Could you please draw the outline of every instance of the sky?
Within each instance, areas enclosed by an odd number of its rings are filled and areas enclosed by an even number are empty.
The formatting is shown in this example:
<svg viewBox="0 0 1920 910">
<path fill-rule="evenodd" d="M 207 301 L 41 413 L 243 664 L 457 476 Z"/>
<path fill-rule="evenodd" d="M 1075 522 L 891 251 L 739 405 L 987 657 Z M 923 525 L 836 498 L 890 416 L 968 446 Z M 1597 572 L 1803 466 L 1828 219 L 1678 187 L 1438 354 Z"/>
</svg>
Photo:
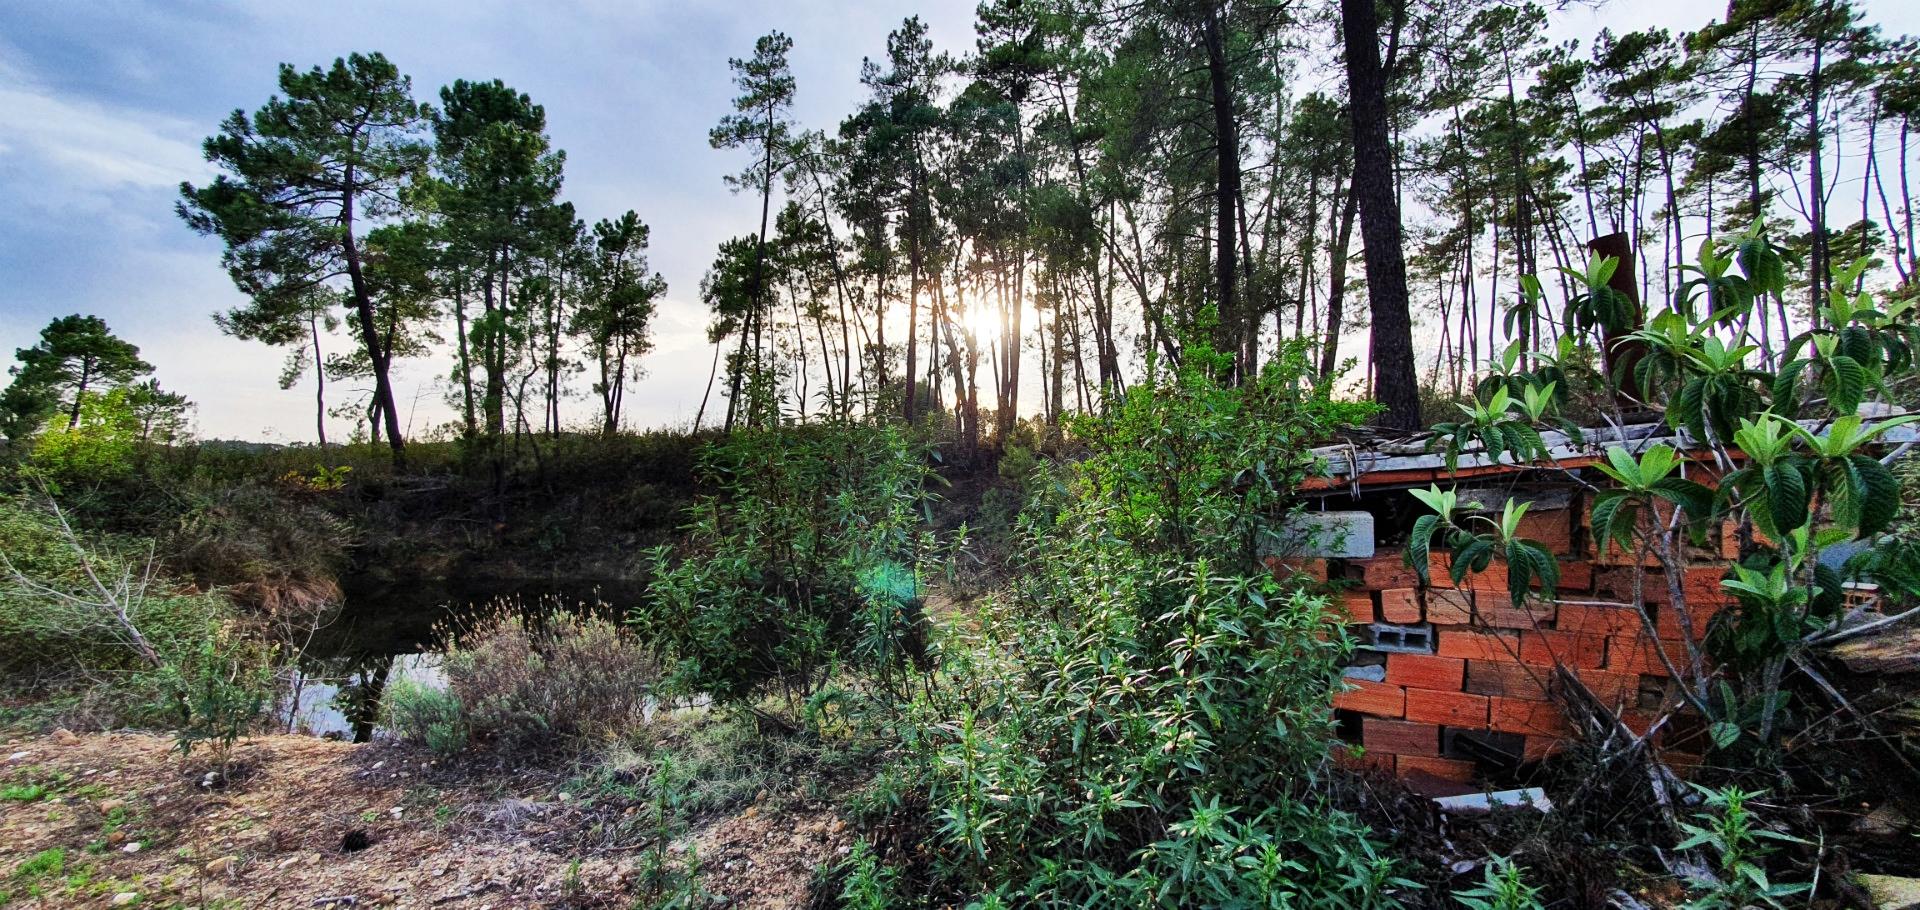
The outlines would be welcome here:
<svg viewBox="0 0 1920 910">
<path fill-rule="evenodd" d="M 906 15 L 921 15 L 940 50 L 971 51 L 974 0 L 728 0 L 577 0 L 536 5 L 505 0 L 331 0 L 300 2 L 78 0 L 0 6 L 0 367 L 53 317 L 93 313 L 140 347 L 162 384 L 198 402 L 197 427 L 201 436 L 298 443 L 313 439 L 312 385 L 278 388 L 283 351 L 223 336 L 210 317 L 243 301 L 219 264 L 220 243 L 194 234 L 173 213 L 178 184 L 212 178 L 198 145 L 235 108 L 255 109 L 271 95 L 279 62 L 307 68 L 355 51 L 382 51 L 413 79 L 416 98 L 428 100 L 453 79 L 501 79 L 545 106 L 553 142 L 567 153 L 565 196 L 589 222 L 633 209 L 652 226 L 651 262 L 670 284 L 641 378 L 628 390 L 628 426 L 686 424 L 699 404 L 712 360 L 697 285 L 720 240 L 757 228 L 758 200 L 731 194 L 721 180 L 743 166 L 742 153 L 712 150 L 706 135 L 735 95 L 727 58 L 749 54 L 756 37 L 777 28 L 795 39 L 791 62 L 799 88 L 795 116 L 805 127 L 831 129 L 865 94 L 858 80 L 861 58 L 884 55 L 886 34 Z M 1559 16 L 1555 32 L 1589 38 L 1599 26 L 1694 28 L 1725 10 L 1719 0 L 1616 0 Z M 447 362 L 430 358 L 400 364 L 395 391 L 405 421 L 416 434 L 451 418 L 438 384 Z M 1920 5 L 1907 0 L 1869 0 L 1862 5 L 1889 33 L 1920 33 Z M 568 419 L 585 422 L 595 403 L 584 397 L 569 404 Z"/>
</svg>

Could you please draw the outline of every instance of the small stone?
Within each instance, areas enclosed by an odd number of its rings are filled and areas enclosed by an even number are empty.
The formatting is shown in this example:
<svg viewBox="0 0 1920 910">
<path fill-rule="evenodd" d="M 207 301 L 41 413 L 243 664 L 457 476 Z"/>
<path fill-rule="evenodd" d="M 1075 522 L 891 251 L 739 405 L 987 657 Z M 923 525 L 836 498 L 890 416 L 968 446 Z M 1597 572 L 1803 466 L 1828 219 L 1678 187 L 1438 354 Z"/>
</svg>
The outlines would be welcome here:
<svg viewBox="0 0 1920 910">
<path fill-rule="evenodd" d="M 1850 827 L 1853 832 L 1872 837 L 1896 837 L 1910 825 L 1910 820 L 1898 807 L 1891 803 L 1886 803 L 1877 808 L 1855 821 Z"/>
<path fill-rule="evenodd" d="M 403 817 L 405 810 L 403 806 L 394 806 L 389 811 L 390 815 L 397 819 Z"/>
<path fill-rule="evenodd" d="M 225 875 L 231 872 L 237 861 L 234 856 L 222 856 L 207 863 L 204 868 L 208 875 Z"/>
<path fill-rule="evenodd" d="M 142 848 L 141 842 L 135 841 L 126 844 L 122 849 L 122 852 L 128 854 L 135 854 L 140 852 Z"/>
<path fill-rule="evenodd" d="M 121 907 L 134 905 L 140 901 L 140 895 L 136 892 L 119 892 L 112 897 L 110 902 L 111 906 Z"/>
<path fill-rule="evenodd" d="M 562 791 L 556 795 L 559 802 L 567 802 L 571 800 L 572 796 L 570 793 Z"/>
<path fill-rule="evenodd" d="M 111 846 L 118 846 L 126 841 L 126 836 L 125 832 L 116 830 L 108 833 L 105 837 L 105 842 Z"/>
<path fill-rule="evenodd" d="M 384 760 L 375 762 L 372 766 L 372 770 L 377 771 L 382 769 L 385 765 Z"/>
<path fill-rule="evenodd" d="M 1859 882 L 1869 893 L 1877 910 L 1913 910 L 1920 907 L 1920 879 L 1886 875 L 1861 874 L 1857 877 Z"/>
<path fill-rule="evenodd" d="M 70 744 L 78 741 L 80 737 L 69 729 L 61 728 L 54 731 L 51 736 L 55 742 L 63 744 Z"/>
<path fill-rule="evenodd" d="M 33 754 L 29 751 L 18 751 L 10 754 L 8 758 L 8 762 L 15 762 L 22 761 L 28 758 Z"/>
<path fill-rule="evenodd" d="M 125 800 L 117 799 L 107 799 L 100 801 L 97 805 L 97 809 L 102 815 L 106 815 L 124 807 L 126 804 Z"/>
</svg>

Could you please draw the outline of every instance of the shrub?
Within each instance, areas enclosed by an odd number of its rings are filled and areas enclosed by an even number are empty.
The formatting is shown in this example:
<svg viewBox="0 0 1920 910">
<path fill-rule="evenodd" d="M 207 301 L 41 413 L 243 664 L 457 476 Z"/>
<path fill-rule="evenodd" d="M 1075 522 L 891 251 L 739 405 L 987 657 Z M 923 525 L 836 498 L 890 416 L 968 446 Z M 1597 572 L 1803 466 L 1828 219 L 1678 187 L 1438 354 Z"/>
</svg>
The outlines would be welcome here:
<svg viewBox="0 0 1920 910">
<path fill-rule="evenodd" d="M 1312 466 L 1305 446 L 1333 425 L 1365 414 L 1330 401 L 1297 349 L 1246 388 L 1222 387 L 1200 365 L 1130 391 L 1112 417 L 1075 426 L 1092 451 L 1051 486 L 1064 494 L 1026 518 L 1029 568 L 971 646 L 945 648 L 947 686 L 917 704 L 918 723 L 907 728 L 910 780 L 927 802 L 937 874 L 991 906 L 1379 906 L 1397 880 L 1358 822 L 1318 802 L 1311 787 L 1331 739 L 1330 701 L 1347 641 L 1327 616 L 1325 599 L 1288 591 L 1260 562 L 1261 548 L 1285 515 L 1291 492 Z"/>
<path fill-rule="evenodd" d="M 458 752 L 467 745 L 469 736 L 460 701 L 446 690 L 409 680 L 400 680 L 387 687 L 382 693 L 381 704 L 382 724 L 403 739 L 421 743 L 437 754 L 448 755 Z"/>
<path fill-rule="evenodd" d="M 233 748 L 255 726 L 268 702 L 273 678 L 271 653 L 222 633 L 204 639 L 194 653 L 168 663 L 160 672 L 162 703 L 179 709 L 183 717 L 174 732 L 175 748 L 185 759 L 201 745 L 207 746 L 222 779 L 227 775 Z"/>
<path fill-rule="evenodd" d="M 854 668 L 885 684 L 924 653 L 924 629 L 917 598 L 920 579 L 937 565 L 942 552 L 924 526 L 929 472 L 924 454 L 895 428 L 843 424 L 742 430 L 710 447 L 702 462 L 702 476 L 717 491 L 694 504 L 684 553 L 656 552 L 649 597 L 629 619 L 670 665 L 678 691 L 707 694 L 722 702 L 751 702 L 770 691 L 786 696 L 790 708 L 825 685 L 837 670 Z"/>
<path fill-rule="evenodd" d="M 219 596 L 174 590 L 154 575 L 147 555 L 126 541 L 98 536 L 84 538 L 67 527 L 58 511 L 16 498 L 0 497 L 0 674 L 17 679 L 30 673 L 45 682 L 80 680 L 123 681 L 130 674 L 145 673 L 193 654 L 233 613 L 229 604 Z M 151 659 L 143 655 L 140 639 L 153 651 Z M 114 596 L 112 604 L 103 600 L 102 588 Z"/>
<path fill-rule="evenodd" d="M 601 616 L 555 609 L 536 621 L 501 604 L 498 611 L 452 642 L 444 664 L 451 694 L 457 700 L 471 736 L 509 749 L 538 752 L 569 749 L 614 736 L 644 721 L 657 674 L 654 660 L 633 635 Z"/>
</svg>

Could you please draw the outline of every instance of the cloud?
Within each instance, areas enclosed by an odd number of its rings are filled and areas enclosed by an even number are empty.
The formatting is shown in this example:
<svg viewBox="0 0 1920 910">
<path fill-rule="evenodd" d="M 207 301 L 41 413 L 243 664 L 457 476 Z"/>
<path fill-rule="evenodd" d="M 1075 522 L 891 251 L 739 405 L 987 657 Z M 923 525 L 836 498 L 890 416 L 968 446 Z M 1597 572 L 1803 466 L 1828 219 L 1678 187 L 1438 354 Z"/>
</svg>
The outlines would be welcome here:
<svg viewBox="0 0 1920 910">
<path fill-rule="evenodd" d="M 0 71 L 0 130 L 10 141 L 0 148 L 0 155 L 31 160 L 7 162 L 9 174 L 30 175 L 44 185 L 49 182 L 71 189 L 107 190 L 122 187 L 173 188 L 183 177 L 191 179 L 210 173 L 196 143 L 186 138 L 193 132 L 183 124 L 144 113 L 58 97 L 14 80 L 11 73 Z"/>
</svg>

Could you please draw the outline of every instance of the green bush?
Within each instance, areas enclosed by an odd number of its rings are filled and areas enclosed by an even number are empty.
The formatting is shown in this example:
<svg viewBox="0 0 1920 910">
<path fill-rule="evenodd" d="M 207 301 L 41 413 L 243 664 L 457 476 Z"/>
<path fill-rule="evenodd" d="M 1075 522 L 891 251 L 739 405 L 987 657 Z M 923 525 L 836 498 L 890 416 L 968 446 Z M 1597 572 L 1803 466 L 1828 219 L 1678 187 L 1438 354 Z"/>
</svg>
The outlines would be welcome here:
<svg viewBox="0 0 1920 910">
<path fill-rule="evenodd" d="M 381 696 L 381 723 L 403 739 L 423 744 L 437 754 L 450 755 L 459 751 L 467 745 L 469 737 L 461 703 L 447 690 L 408 680 L 400 680 L 386 687 Z"/>
<path fill-rule="evenodd" d="M 0 498 L 0 674 L 17 681 L 30 676 L 41 682 L 117 679 L 153 669 L 102 603 L 93 578 L 111 590 L 123 587 L 128 619 L 165 663 L 195 653 L 232 614 L 230 605 L 218 595 L 184 592 L 169 587 L 164 579 L 152 577 L 148 553 L 128 542 L 106 537 L 71 535 L 51 509 L 14 496 Z"/>
<path fill-rule="evenodd" d="M 707 694 L 722 702 L 751 702 L 768 693 L 784 695 L 790 707 L 818 691 L 841 669 L 857 670 L 884 684 L 897 682 L 899 672 L 924 656 L 924 624 L 917 599 L 920 580 L 940 561 L 940 549 L 925 527 L 930 472 L 924 454 L 895 428 L 848 425 L 817 425 L 739 431 L 708 449 L 701 474 L 715 491 L 694 504 L 684 552 L 657 551 L 648 598 L 629 619 L 670 665 L 677 691 Z"/>
<path fill-rule="evenodd" d="M 643 723 L 654 692 L 657 675 L 655 660 L 631 633 L 603 617 L 555 609 L 536 621 L 502 604 L 499 611 L 454 640 L 443 663 L 449 686 L 472 738 L 515 751 L 550 752 L 578 749 L 594 742 L 616 737 Z"/>
<path fill-rule="evenodd" d="M 936 875 L 991 906 L 1382 906 L 1398 881 L 1359 823 L 1313 796 L 1331 739 L 1330 701 L 1347 643 L 1321 598 L 1292 592 L 1260 563 L 1261 546 L 1287 512 L 1291 492 L 1312 467 L 1306 447 L 1334 426 L 1367 413 L 1329 400 L 1295 351 L 1246 388 L 1223 388 L 1199 367 L 1131 389 L 1111 419 L 1083 421 L 1075 430 L 1092 451 L 1050 486 L 1062 492 L 1027 517 L 1028 568 L 970 646 L 948 646 L 944 687 L 914 706 L 920 713 L 905 729 L 912 761 L 906 783 L 927 801 Z"/>
</svg>

